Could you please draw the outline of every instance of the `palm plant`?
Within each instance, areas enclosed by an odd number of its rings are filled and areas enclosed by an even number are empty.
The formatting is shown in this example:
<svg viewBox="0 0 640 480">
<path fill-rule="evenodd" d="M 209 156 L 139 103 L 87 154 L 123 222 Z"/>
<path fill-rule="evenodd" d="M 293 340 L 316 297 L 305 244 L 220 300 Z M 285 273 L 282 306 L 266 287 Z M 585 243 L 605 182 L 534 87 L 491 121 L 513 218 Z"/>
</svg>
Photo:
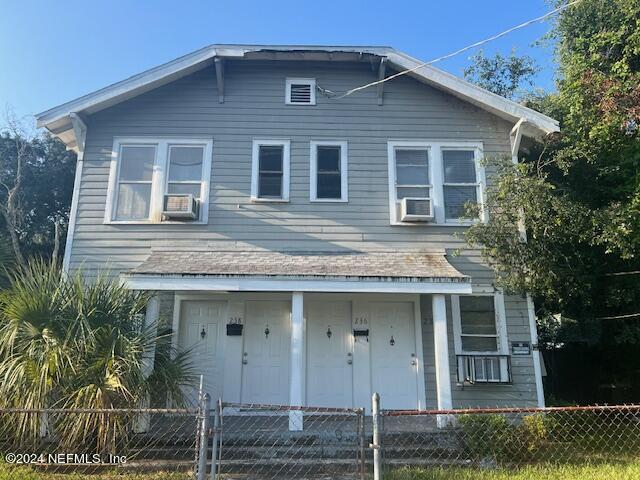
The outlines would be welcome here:
<svg viewBox="0 0 640 480">
<path fill-rule="evenodd" d="M 49 407 L 94 409 L 133 408 L 144 406 L 148 400 L 161 394 L 170 395 L 175 404 L 183 402 L 182 388 L 193 381 L 186 352 L 172 352 L 167 334 L 157 334 L 157 325 L 144 325 L 144 313 L 151 293 L 129 290 L 104 274 L 88 284 L 79 273 L 69 278 L 63 277 L 57 264 L 39 260 L 31 262 L 12 276 L 10 288 L 0 295 L 0 407 L 22 407 L 38 409 Z M 70 445 L 86 444 L 89 439 L 101 450 L 114 451 L 116 439 L 126 437 L 131 422 L 125 416 L 95 413 L 59 417 L 53 426 L 62 443 Z M 16 436 L 23 439 L 35 439 L 42 428 L 42 419 L 26 415 L 15 427 Z M 154 351 L 155 362 L 148 357 Z"/>
</svg>

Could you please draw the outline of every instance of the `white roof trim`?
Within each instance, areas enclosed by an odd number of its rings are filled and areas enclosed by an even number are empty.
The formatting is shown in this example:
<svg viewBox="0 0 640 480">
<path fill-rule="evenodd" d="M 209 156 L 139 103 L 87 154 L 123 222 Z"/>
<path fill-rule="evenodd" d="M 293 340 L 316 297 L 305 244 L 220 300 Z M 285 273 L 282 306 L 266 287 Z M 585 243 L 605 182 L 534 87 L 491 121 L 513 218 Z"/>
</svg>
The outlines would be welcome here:
<svg viewBox="0 0 640 480">
<path fill-rule="evenodd" d="M 72 129 L 70 115 L 72 113 L 89 115 L 190 74 L 211 64 L 214 58 L 242 58 L 252 52 L 278 52 L 287 53 L 314 52 L 367 54 L 386 58 L 391 65 L 400 70 L 414 68 L 423 62 L 389 47 L 274 45 L 211 45 L 126 79 L 43 112 L 36 115 L 37 127 L 44 127 L 61 138 L 71 148 L 76 147 L 75 137 L 67 132 Z M 532 128 L 532 133 L 548 133 L 558 131 L 560 126 L 557 121 L 547 116 L 490 92 L 430 65 L 426 65 L 409 74 L 418 80 L 445 91 L 514 123 L 524 117 Z"/>
<path fill-rule="evenodd" d="M 472 294 L 472 286 L 470 282 L 462 282 L 448 281 L 444 282 L 394 281 L 304 280 L 286 280 L 218 277 L 212 276 L 176 276 L 128 275 L 121 275 L 121 280 L 127 288 L 138 290 L 168 291 L 225 291 L 242 292 L 246 291 L 275 292 L 291 291 L 306 292 L 359 293 L 400 293 L 425 294 L 429 293 L 454 294 Z"/>
</svg>

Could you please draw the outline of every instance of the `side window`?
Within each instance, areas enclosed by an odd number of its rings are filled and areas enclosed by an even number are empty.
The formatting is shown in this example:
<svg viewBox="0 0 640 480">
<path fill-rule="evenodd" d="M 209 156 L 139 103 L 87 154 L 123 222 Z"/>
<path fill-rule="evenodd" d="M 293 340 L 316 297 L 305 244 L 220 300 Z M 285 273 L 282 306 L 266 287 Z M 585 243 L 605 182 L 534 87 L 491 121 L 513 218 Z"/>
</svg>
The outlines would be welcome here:
<svg viewBox="0 0 640 480">
<path fill-rule="evenodd" d="M 346 202 L 348 198 L 347 142 L 338 142 L 312 141 L 310 157 L 311 161 L 310 170 L 310 200 L 321 202 Z"/>
<path fill-rule="evenodd" d="M 507 354 L 506 323 L 503 308 L 497 308 L 503 300 L 501 295 L 461 296 L 452 296 L 451 301 L 454 330 L 454 338 L 457 360 L 458 377 L 460 381 L 470 383 L 505 383 L 510 381 L 510 362 Z"/>
<path fill-rule="evenodd" d="M 167 185 L 167 193 L 172 194 L 192 194 L 197 200 L 201 200 L 201 193 L 203 181 L 203 169 L 205 146 L 176 145 L 170 145 L 169 149 Z"/>
<path fill-rule="evenodd" d="M 252 168 L 252 189 L 251 193 L 253 201 L 288 201 L 289 195 L 289 141 L 282 141 L 266 140 L 264 141 L 254 141 L 253 147 Z"/>
<path fill-rule="evenodd" d="M 153 180 L 153 169 L 155 161 L 157 145 L 128 145 L 124 144 L 119 149 L 119 163 L 116 193 L 115 219 L 127 221 L 136 220 L 148 220 L 150 216 Z"/>
<path fill-rule="evenodd" d="M 104 221 L 108 223 L 139 223 L 180 222 L 186 221 L 197 222 L 207 222 L 208 213 L 209 181 L 213 143 L 211 139 L 149 138 L 115 138 L 112 154 L 111 168 Z M 190 210 L 191 215 L 165 215 L 163 207 L 167 193 L 187 197 L 191 195 L 198 205 Z"/>
<path fill-rule="evenodd" d="M 442 149 L 443 173 L 443 185 L 445 220 L 454 220 L 466 216 L 465 206 L 468 203 L 478 204 L 478 190 L 480 186 L 476 169 L 475 150 L 456 150 Z"/>
</svg>

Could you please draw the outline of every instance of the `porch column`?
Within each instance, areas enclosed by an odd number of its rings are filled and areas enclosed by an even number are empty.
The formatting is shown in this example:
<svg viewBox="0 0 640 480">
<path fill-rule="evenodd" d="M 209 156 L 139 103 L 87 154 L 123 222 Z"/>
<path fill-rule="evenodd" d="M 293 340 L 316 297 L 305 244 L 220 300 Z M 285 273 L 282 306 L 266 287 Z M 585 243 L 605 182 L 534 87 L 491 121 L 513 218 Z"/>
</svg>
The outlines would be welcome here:
<svg viewBox="0 0 640 480">
<path fill-rule="evenodd" d="M 157 333 L 159 318 L 159 300 L 157 295 L 153 295 L 147 304 L 143 329 L 150 329 L 156 337 Z M 142 353 L 142 373 L 146 380 L 153 372 L 156 346 L 155 342 L 146 350 Z M 133 429 L 135 433 L 143 433 L 148 431 L 150 426 L 150 414 L 142 414 L 135 417 L 134 422 Z M 142 408 L 148 408 L 150 405 L 150 398 L 147 396 L 143 401 Z"/>
<path fill-rule="evenodd" d="M 445 294 L 432 294 L 432 300 L 434 347 L 436 378 L 436 388 L 437 406 L 438 410 L 447 410 L 452 409 L 451 380 L 449 360 L 447 324 Z"/>
<path fill-rule="evenodd" d="M 290 395 L 289 402 L 290 406 L 302 406 L 304 402 L 305 372 L 305 353 L 304 330 L 304 299 L 303 292 L 293 292 L 292 296 L 291 319 L 291 352 L 290 367 L 291 371 L 290 378 Z M 289 412 L 289 430 L 294 431 L 299 431 L 303 430 L 303 412 L 299 410 L 294 410 Z"/>
</svg>

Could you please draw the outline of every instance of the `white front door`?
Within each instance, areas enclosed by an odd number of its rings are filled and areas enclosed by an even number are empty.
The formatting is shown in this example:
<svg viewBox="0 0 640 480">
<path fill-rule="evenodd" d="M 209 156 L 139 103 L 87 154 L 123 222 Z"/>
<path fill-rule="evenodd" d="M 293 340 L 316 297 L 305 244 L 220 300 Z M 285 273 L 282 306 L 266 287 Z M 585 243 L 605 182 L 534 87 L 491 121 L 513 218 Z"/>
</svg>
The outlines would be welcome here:
<svg viewBox="0 0 640 480">
<path fill-rule="evenodd" d="M 242 387 L 241 398 L 243 403 L 285 405 L 289 403 L 290 323 L 290 301 L 247 301 L 245 307 L 244 344 L 242 362 Z"/>
<path fill-rule="evenodd" d="M 181 309 L 179 343 L 181 350 L 191 350 L 191 356 L 196 375 L 203 375 L 204 392 L 209 393 L 212 399 L 217 399 L 222 395 L 222 361 L 220 341 L 221 337 L 220 331 L 222 327 L 226 303 L 219 301 L 195 301 L 187 300 L 181 302 Z"/>
<path fill-rule="evenodd" d="M 327 300 L 306 302 L 307 356 L 306 404 L 310 406 L 323 407 L 336 407 L 349 408 L 353 406 L 352 375 L 353 353 L 351 328 L 351 301 L 342 301 Z"/>
<path fill-rule="evenodd" d="M 418 393 L 414 309 L 414 304 L 410 302 L 373 302 L 371 305 L 370 346 L 372 385 L 373 392 L 378 392 L 381 397 L 381 407 L 387 409 L 416 409 L 418 404 L 417 391 Z"/>
</svg>

